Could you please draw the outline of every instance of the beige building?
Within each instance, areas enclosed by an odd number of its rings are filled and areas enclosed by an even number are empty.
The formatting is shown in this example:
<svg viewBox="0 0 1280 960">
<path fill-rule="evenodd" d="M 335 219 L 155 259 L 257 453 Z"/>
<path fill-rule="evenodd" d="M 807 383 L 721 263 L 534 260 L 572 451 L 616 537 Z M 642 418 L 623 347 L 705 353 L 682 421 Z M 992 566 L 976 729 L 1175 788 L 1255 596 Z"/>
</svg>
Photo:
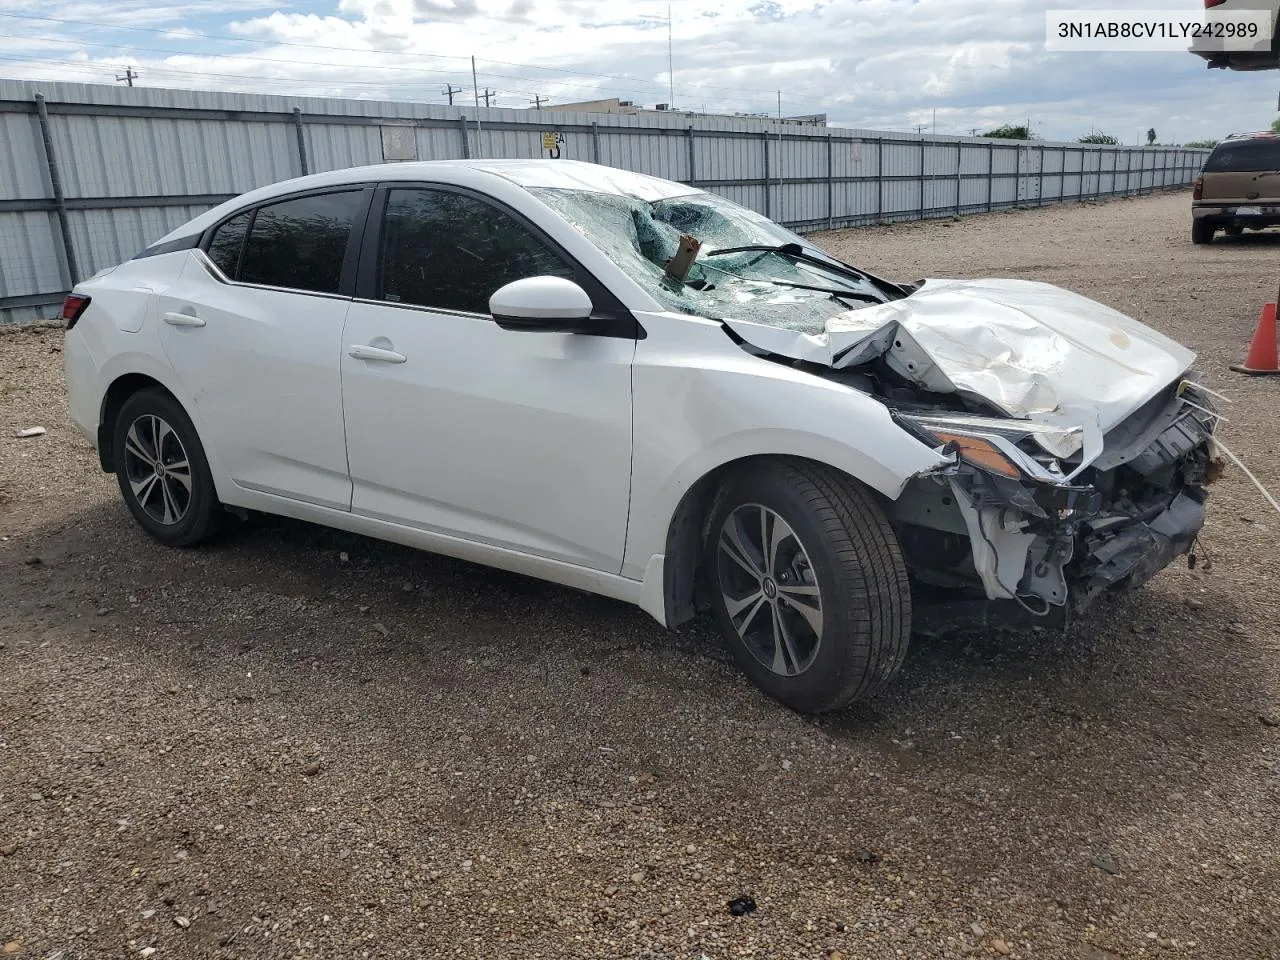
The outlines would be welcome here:
<svg viewBox="0 0 1280 960">
<path fill-rule="evenodd" d="M 596 114 L 610 114 L 633 115 L 662 113 L 692 117 L 721 116 L 745 119 L 779 120 L 769 114 L 719 114 L 697 111 L 672 109 L 669 104 L 657 104 L 651 108 L 638 105 L 632 101 L 611 98 L 549 105 L 541 107 L 543 111 L 564 112 L 580 112 Z M 819 114 L 781 118 L 781 122 L 807 126 L 827 126 L 827 114 Z"/>
</svg>

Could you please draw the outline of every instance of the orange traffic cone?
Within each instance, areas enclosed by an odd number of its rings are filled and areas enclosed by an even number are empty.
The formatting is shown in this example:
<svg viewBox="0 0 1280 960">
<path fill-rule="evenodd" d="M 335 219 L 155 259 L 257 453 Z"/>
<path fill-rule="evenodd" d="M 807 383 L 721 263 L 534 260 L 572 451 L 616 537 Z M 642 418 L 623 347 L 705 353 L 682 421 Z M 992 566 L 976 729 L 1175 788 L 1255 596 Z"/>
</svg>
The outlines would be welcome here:
<svg viewBox="0 0 1280 960">
<path fill-rule="evenodd" d="M 1277 331 L 1277 303 L 1269 302 L 1263 305 L 1258 325 L 1246 358 L 1243 364 L 1230 365 L 1233 371 L 1254 375 L 1280 375 L 1280 358 L 1278 354 Z"/>
</svg>

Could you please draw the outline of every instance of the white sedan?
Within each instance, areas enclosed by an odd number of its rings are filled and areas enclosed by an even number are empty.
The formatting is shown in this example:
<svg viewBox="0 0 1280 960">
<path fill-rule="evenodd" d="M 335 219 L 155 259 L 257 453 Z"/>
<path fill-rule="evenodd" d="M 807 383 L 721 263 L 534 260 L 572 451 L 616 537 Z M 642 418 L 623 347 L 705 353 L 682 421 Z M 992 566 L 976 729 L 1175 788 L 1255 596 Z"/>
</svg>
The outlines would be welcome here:
<svg viewBox="0 0 1280 960">
<path fill-rule="evenodd" d="M 64 304 L 66 372 L 73 420 L 94 444 L 138 523 L 161 543 L 185 548 L 210 538 L 229 509 L 286 515 L 538 577 L 636 604 L 669 628 L 709 610 L 743 668 L 766 692 L 799 711 L 829 711 L 877 691 L 900 667 L 912 628 L 957 627 L 1011 613 L 1030 622 L 1059 621 L 1105 593 L 1139 586 L 1191 546 L 1202 523 L 1206 484 L 1213 477 L 1212 402 L 1190 373 L 1191 352 L 1104 305 L 1041 283 L 996 280 L 893 283 L 841 262 L 752 211 L 678 183 L 571 161 L 414 162 L 329 172 L 257 189 L 191 220 L 127 262 L 78 285 Z"/>
</svg>

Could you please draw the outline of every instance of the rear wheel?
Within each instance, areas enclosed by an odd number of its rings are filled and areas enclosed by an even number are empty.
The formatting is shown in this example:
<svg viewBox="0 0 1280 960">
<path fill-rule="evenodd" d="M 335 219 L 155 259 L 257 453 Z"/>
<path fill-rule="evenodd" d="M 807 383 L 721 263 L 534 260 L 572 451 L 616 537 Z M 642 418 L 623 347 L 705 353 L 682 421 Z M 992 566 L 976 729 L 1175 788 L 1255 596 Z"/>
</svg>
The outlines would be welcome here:
<svg viewBox="0 0 1280 960">
<path fill-rule="evenodd" d="M 804 461 L 777 461 L 749 468 L 731 478 L 719 493 L 710 518 L 704 562 L 714 616 L 739 665 L 767 693 L 793 709 L 811 714 L 832 711 L 877 692 L 897 671 L 904 657 L 910 632 L 910 597 L 905 566 L 897 540 L 879 506 L 860 485 L 836 471 Z"/>
<path fill-rule="evenodd" d="M 155 539 L 169 546 L 182 547 L 193 546 L 211 537 L 220 525 L 222 513 L 202 445 L 187 414 L 172 396 L 160 389 L 146 389 L 134 394 L 123 404 L 114 426 L 113 439 L 117 477 L 123 499 L 138 523 Z"/>
<path fill-rule="evenodd" d="M 1212 223 L 1206 220 L 1193 220 L 1192 233 L 1192 240 L 1193 244 L 1201 245 L 1211 243 L 1214 235 L 1215 229 Z"/>
</svg>

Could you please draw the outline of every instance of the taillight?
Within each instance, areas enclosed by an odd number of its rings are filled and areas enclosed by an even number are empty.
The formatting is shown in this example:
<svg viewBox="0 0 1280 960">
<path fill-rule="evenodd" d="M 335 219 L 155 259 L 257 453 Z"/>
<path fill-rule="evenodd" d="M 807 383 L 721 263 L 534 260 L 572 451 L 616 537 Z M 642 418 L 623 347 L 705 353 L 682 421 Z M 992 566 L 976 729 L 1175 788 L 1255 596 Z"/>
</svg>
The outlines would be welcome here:
<svg viewBox="0 0 1280 960">
<path fill-rule="evenodd" d="M 69 294 L 64 298 L 61 317 L 66 323 L 66 329 L 70 330 L 74 327 L 89 304 L 91 298 L 83 295 Z"/>
<path fill-rule="evenodd" d="M 1203 177 L 1197 177 L 1194 182 L 1193 191 L 1193 200 L 1201 200 L 1203 192 Z"/>
<path fill-rule="evenodd" d="M 1205 9 L 1219 5 L 1227 1 L 1225 0 L 1204 0 Z"/>
</svg>

